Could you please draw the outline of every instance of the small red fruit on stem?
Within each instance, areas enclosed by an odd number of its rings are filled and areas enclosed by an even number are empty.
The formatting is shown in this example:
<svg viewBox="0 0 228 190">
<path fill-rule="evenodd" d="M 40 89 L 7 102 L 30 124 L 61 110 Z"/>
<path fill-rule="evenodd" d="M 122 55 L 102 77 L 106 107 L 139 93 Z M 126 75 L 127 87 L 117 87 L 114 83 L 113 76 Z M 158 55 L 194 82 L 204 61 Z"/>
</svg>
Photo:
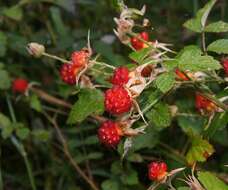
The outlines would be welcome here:
<svg viewBox="0 0 228 190">
<path fill-rule="evenodd" d="M 73 64 L 80 67 L 83 67 L 87 65 L 89 60 L 89 52 L 85 50 L 80 50 L 82 51 L 76 51 L 72 53 L 71 58 Z"/>
<path fill-rule="evenodd" d="M 146 32 L 142 32 L 136 37 L 132 37 L 131 40 L 131 44 L 135 49 L 136 50 L 141 50 L 143 48 L 147 47 L 147 44 L 146 44 L 141 40 L 139 38 L 143 39 L 145 41 L 149 41 L 149 34 Z"/>
<path fill-rule="evenodd" d="M 101 124 L 100 128 L 98 130 L 98 137 L 101 143 L 108 147 L 114 148 L 115 147 L 118 145 L 121 139 L 122 133 L 121 129 L 118 124 L 112 121 L 108 120 Z"/>
<path fill-rule="evenodd" d="M 113 88 L 109 89 L 105 92 L 105 105 L 106 111 L 107 111 L 112 114 L 117 115 L 122 114 L 126 112 L 130 111 L 130 110 L 132 106 L 132 100 L 130 96 L 129 95 L 127 90 L 120 86 L 114 86 Z"/>
<path fill-rule="evenodd" d="M 124 67 L 121 67 L 117 68 L 114 72 L 114 74 L 111 81 L 113 85 L 117 85 L 121 86 L 125 84 L 129 81 L 129 72 L 128 68 Z"/>
<path fill-rule="evenodd" d="M 167 167 L 166 163 L 162 162 L 151 162 L 148 166 L 148 175 L 150 180 L 159 181 L 163 180 L 167 174 Z"/>
<path fill-rule="evenodd" d="M 200 94 L 201 93 L 196 93 L 195 100 L 195 105 L 197 110 L 201 112 L 203 111 L 210 112 L 208 113 L 216 111 L 217 110 L 217 106 L 214 104 L 216 103 L 214 103 L 206 97 Z"/>
<path fill-rule="evenodd" d="M 24 93 L 25 93 L 28 88 L 29 85 L 27 80 L 20 78 L 18 78 L 14 80 L 12 86 L 12 88 L 13 92 Z"/>
<path fill-rule="evenodd" d="M 72 85 L 76 83 L 76 76 L 79 71 L 80 71 L 80 67 L 79 67 L 76 65 L 72 63 L 68 64 L 69 63 L 66 63 L 62 65 L 60 69 L 60 75 L 63 81 L 66 83 L 70 85 Z"/>
</svg>

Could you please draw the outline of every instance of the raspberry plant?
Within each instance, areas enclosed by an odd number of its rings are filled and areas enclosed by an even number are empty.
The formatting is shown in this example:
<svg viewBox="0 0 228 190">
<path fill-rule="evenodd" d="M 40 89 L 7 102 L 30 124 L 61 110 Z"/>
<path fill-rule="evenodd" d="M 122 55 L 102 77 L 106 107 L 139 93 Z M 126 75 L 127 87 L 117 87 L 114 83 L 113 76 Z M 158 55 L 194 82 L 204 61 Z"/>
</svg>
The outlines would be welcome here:
<svg viewBox="0 0 228 190">
<path fill-rule="evenodd" d="M 151 22 L 145 17 L 146 5 L 141 10 L 130 8 L 121 1 L 117 1 L 116 5 L 120 14 L 114 19 L 115 25 L 114 32 L 120 43 L 128 48 L 129 54 L 127 63 L 116 62 L 114 55 L 108 59 L 94 47 L 91 38 L 90 31 L 86 32 L 84 47 L 67 53 L 66 58 L 60 54 L 53 54 L 49 51 L 48 44 L 33 42 L 27 43 L 27 52 L 39 67 L 49 68 L 51 72 L 47 75 L 55 75 L 55 85 L 47 88 L 50 78 L 35 82 L 25 79 L 18 73 L 1 65 L 0 70 L 1 77 L 0 88 L 4 94 L 5 102 L 0 117 L 1 136 L 4 141 L 10 141 L 22 156 L 26 169 L 31 187 L 25 189 L 56 188 L 52 179 L 50 186 L 45 184 L 40 178 L 45 171 L 41 171 L 41 175 L 36 173 L 36 169 L 42 169 L 42 163 L 36 163 L 36 157 L 48 152 L 47 164 L 53 165 L 56 171 L 46 174 L 45 178 L 54 178 L 62 183 L 66 180 L 72 185 L 65 188 L 103 190 L 111 189 L 115 190 L 124 189 L 170 189 L 227 190 L 227 174 L 220 175 L 219 168 L 212 170 L 210 166 L 214 164 L 217 157 L 222 160 L 223 156 L 227 154 L 224 149 L 215 145 L 218 143 L 225 147 L 227 146 L 228 100 L 227 89 L 228 77 L 228 39 L 218 39 L 211 42 L 207 41 L 207 36 L 228 32 L 228 23 L 221 21 L 212 22 L 208 18 L 211 11 L 216 4 L 216 0 L 210 0 L 204 7 L 197 11 L 195 17 L 185 22 L 183 26 L 191 32 L 200 36 L 201 41 L 200 45 L 192 44 L 186 46 L 179 50 L 175 48 L 175 44 L 164 43 L 151 36 Z M 17 19 L 21 11 L 20 7 L 27 1 L 2 12 L 12 19 Z M 52 16 L 57 25 L 62 25 L 58 9 L 52 9 Z M 29 152 L 32 147 L 38 148 L 35 156 L 31 162 Z M 67 29 L 57 27 L 57 30 L 64 30 L 61 40 L 67 40 Z M 26 106 L 25 116 L 18 120 L 22 112 L 17 111 Z M 220 167 L 225 171 L 227 166 L 227 160 L 223 160 Z M 1 188 L 4 184 L 4 180 L 7 176 L 4 172 L 1 178 Z M 4 35 L 0 32 L 0 39 L 6 42 Z M 49 153 L 48 146 L 56 146 Z M 10 89 L 10 79 L 11 75 L 13 80 Z M 26 113 L 31 119 L 26 121 Z M 77 183 L 72 178 L 81 179 Z M 15 11 L 16 16 L 9 11 Z M 2 48 L 2 54 L 7 50 Z M 35 76 L 37 71 L 31 71 Z M 30 72 L 29 65 L 26 71 Z M 63 184 L 60 188 L 65 189 Z"/>
</svg>

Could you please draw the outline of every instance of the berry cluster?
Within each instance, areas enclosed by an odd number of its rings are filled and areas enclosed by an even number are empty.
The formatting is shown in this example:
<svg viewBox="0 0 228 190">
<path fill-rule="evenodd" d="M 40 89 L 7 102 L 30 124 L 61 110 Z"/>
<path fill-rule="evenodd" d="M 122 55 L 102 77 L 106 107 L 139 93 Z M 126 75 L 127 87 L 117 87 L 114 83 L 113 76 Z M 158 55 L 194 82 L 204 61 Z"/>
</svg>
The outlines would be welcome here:
<svg viewBox="0 0 228 190">
<path fill-rule="evenodd" d="M 22 78 L 18 78 L 14 80 L 12 84 L 12 88 L 13 92 L 24 93 L 27 91 L 29 84 L 27 80 Z"/>
<path fill-rule="evenodd" d="M 81 70 L 87 66 L 89 62 L 89 58 L 90 56 L 88 51 L 86 50 L 82 50 L 80 51 L 76 51 L 72 53 L 71 58 L 71 62 L 69 63 L 65 63 L 61 66 L 60 71 L 60 75 L 63 81 L 68 84 L 71 85 L 75 84 L 76 82 L 77 76 L 80 72 Z"/>
<path fill-rule="evenodd" d="M 210 113 L 215 112 L 218 108 L 215 103 L 210 100 L 206 97 L 200 94 L 201 93 L 196 93 L 195 100 L 195 106 L 198 111 L 204 113 Z"/>
<path fill-rule="evenodd" d="M 100 128 L 98 130 L 98 137 L 101 143 L 103 143 L 105 146 L 113 148 L 118 145 L 121 139 L 122 133 L 122 131 L 118 123 L 116 123 L 112 121 L 108 120 L 101 124 Z"/>
<path fill-rule="evenodd" d="M 148 166 L 148 176 L 150 180 L 159 181 L 161 181 L 166 177 L 167 173 L 167 166 L 165 162 L 151 162 Z"/>
<path fill-rule="evenodd" d="M 147 47 L 149 46 L 144 42 L 142 41 L 149 41 L 149 34 L 146 32 L 141 32 L 140 34 L 135 37 L 133 37 L 131 38 L 131 42 L 132 48 L 133 46 L 136 51 L 137 49 L 137 51 Z"/>
</svg>

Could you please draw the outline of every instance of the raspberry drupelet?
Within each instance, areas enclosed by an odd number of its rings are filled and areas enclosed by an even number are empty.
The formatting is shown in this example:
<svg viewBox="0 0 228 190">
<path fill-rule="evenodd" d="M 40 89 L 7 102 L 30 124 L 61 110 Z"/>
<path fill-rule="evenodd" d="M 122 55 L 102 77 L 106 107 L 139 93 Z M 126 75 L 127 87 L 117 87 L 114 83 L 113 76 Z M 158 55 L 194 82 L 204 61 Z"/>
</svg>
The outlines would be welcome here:
<svg viewBox="0 0 228 190">
<path fill-rule="evenodd" d="M 139 37 L 133 37 L 131 38 L 131 42 L 132 48 L 133 46 L 135 50 L 140 50 L 146 47 L 147 47 L 147 43 L 146 45 L 142 40 L 138 39 L 139 38 L 143 39 L 145 41 L 149 41 L 149 34 L 146 32 L 142 32 L 137 36 Z"/>
<path fill-rule="evenodd" d="M 28 88 L 29 85 L 27 80 L 20 78 L 18 78 L 14 80 L 12 86 L 12 88 L 13 92 L 24 93 L 25 93 Z"/>
<path fill-rule="evenodd" d="M 114 74 L 111 81 L 113 85 L 117 85 L 121 86 L 125 84 L 129 81 L 129 72 L 128 68 L 124 67 L 120 67 L 116 69 L 115 68 Z"/>
<path fill-rule="evenodd" d="M 109 89 L 105 92 L 105 105 L 106 111 L 114 115 L 117 115 L 125 113 L 129 111 L 131 111 L 130 110 L 132 106 L 132 100 L 126 89 L 120 86 L 114 86 L 113 88 Z"/>
<path fill-rule="evenodd" d="M 167 174 L 167 166 L 165 162 L 151 162 L 148 166 L 148 176 L 150 180 L 158 181 L 162 181 L 160 180 L 164 179 Z"/>
<path fill-rule="evenodd" d="M 62 65 L 60 69 L 60 75 L 62 80 L 66 83 L 70 85 L 71 85 L 75 84 L 76 80 L 76 77 L 79 71 L 80 71 L 80 66 L 79 68 L 76 64 L 72 63 L 66 63 Z"/>
<path fill-rule="evenodd" d="M 112 121 L 108 120 L 101 124 L 100 128 L 98 130 L 98 135 L 99 141 L 107 147 L 111 147 L 112 148 L 116 147 L 119 143 L 121 139 L 122 133 L 121 129 L 118 124 Z"/>
</svg>

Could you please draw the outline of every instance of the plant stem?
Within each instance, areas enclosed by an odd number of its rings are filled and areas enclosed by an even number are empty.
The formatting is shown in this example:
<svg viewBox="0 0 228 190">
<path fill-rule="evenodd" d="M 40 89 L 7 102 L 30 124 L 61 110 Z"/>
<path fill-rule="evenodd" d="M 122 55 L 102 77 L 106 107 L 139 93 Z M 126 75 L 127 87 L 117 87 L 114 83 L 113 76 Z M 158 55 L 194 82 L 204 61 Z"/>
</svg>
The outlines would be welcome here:
<svg viewBox="0 0 228 190">
<path fill-rule="evenodd" d="M 202 46 L 204 54 L 207 54 L 206 45 L 205 32 L 202 32 L 202 39 L 201 37 L 202 41 Z"/>
<path fill-rule="evenodd" d="M 59 137 L 59 139 L 63 147 L 63 150 L 66 157 L 67 157 L 74 168 L 85 181 L 90 185 L 91 189 L 95 190 L 99 190 L 98 188 L 93 181 L 88 178 L 88 177 L 83 171 L 77 163 L 76 163 L 69 150 L 67 142 L 65 139 L 65 138 L 62 133 L 58 125 L 55 120 L 52 119 L 49 115 L 44 112 L 44 114 L 49 121 L 54 127 L 57 132 L 57 133 Z"/>
<path fill-rule="evenodd" d="M 30 183 L 32 187 L 32 190 L 36 190 L 35 182 L 32 172 L 31 166 L 27 157 L 27 154 L 25 150 L 24 145 L 17 140 L 15 136 L 14 138 L 13 134 L 10 139 L 21 155 L 23 157 L 25 165 L 26 165 L 26 169 L 29 177 Z M 13 107 L 12 105 L 8 94 L 6 94 L 6 99 L 9 110 L 11 117 L 11 118 L 13 122 L 17 122 L 14 110 L 13 111 Z"/>
<path fill-rule="evenodd" d="M 27 154 L 22 143 L 19 142 L 16 138 L 17 137 L 11 136 L 11 140 L 14 145 L 17 149 L 23 158 L 24 160 L 24 162 L 26 166 L 27 171 L 29 178 L 32 188 L 32 190 L 36 190 L 35 182 L 34 179 L 30 163 L 28 159 Z"/>
<path fill-rule="evenodd" d="M 104 62 L 100 62 L 93 60 L 94 61 L 90 61 L 92 62 L 96 64 L 96 65 L 100 65 L 105 66 L 111 69 L 115 70 L 117 68 L 113 66 L 105 63 Z"/>
<path fill-rule="evenodd" d="M 38 88 L 34 87 L 33 86 L 30 90 L 34 92 L 38 97 L 44 100 L 49 103 L 60 106 L 67 108 L 72 108 L 72 104 L 69 103 L 63 100 L 62 100 L 50 95 L 44 91 Z M 105 121 L 106 120 L 108 120 L 105 117 L 96 115 L 91 115 L 92 118 L 101 123 Z"/>
<path fill-rule="evenodd" d="M 69 63 L 71 62 L 67 60 L 54 55 L 44 52 L 42 55 L 48 57 L 59 61 L 63 63 Z"/>
</svg>

